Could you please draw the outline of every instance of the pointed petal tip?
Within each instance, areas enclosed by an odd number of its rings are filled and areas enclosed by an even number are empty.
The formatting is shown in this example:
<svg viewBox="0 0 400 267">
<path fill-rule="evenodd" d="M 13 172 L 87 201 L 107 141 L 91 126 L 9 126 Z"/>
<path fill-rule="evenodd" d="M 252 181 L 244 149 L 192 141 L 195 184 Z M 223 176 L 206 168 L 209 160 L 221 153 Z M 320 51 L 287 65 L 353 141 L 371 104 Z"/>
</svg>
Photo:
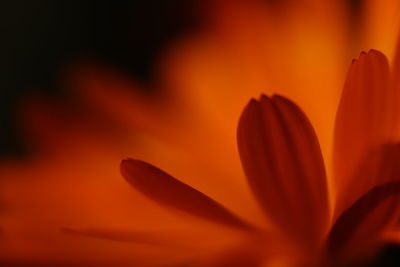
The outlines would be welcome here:
<svg viewBox="0 0 400 267">
<path fill-rule="evenodd" d="M 131 171 L 133 167 L 134 168 L 141 165 L 147 165 L 149 164 L 144 161 L 140 160 L 137 159 L 128 158 L 121 160 L 120 167 L 121 171 L 125 171 L 129 169 Z"/>
<path fill-rule="evenodd" d="M 289 103 L 293 104 L 295 103 L 291 100 L 287 98 L 286 97 L 279 94 L 275 94 L 274 93 L 273 98 L 275 101 Z"/>
<path fill-rule="evenodd" d="M 271 101 L 273 101 L 277 99 L 281 99 L 286 98 L 281 95 L 275 93 L 270 96 L 266 95 L 267 94 L 262 94 L 260 97 L 260 102 Z"/>
<path fill-rule="evenodd" d="M 130 166 L 134 164 L 135 160 L 134 160 L 130 158 L 126 158 L 126 159 L 121 160 L 120 167 L 121 174 L 127 170 Z M 123 176 L 125 177 L 124 174 Z"/>
<path fill-rule="evenodd" d="M 381 56 L 385 56 L 384 53 L 381 52 L 381 51 L 374 49 L 370 49 L 368 52 L 368 54 L 372 54 Z"/>
<path fill-rule="evenodd" d="M 133 162 L 138 161 L 138 160 L 130 158 L 126 158 L 121 160 L 121 165 L 123 165 L 128 164 Z"/>
<path fill-rule="evenodd" d="M 129 158 L 125 158 L 127 159 L 122 159 L 120 163 L 120 166 L 121 168 L 127 164 L 128 164 L 131 159 Z"/>
<path fill-rule="evenodd" d="M 128 158 L 121 160 L 120 167 L 120 172 L 122 176 L 126 181 L 132 185 L 136 184 L 139 181 L 143 179 L 143 173 L 146 173 L 148 169 L 152 169 L 155 168 L 155 167 L 148 163 L 144 161 L 136 159 Z"/>
<path fill-rule="evenodd" d="M 363 51 L 361 51 L 358 56 L 358 57 L 353 58 L 350 66 L 352 66 L 358 63 L 359 61 L 367 56 L 367 52 Z"/>
<path fill-rule="evenodd" d="M 257 99 L 253 98 L 252 97 L 248 103 L 248 105 L 257 103 L 258 102 Z"/>
<path fill-rule="evenodd" d="M 385 54 L 382 52 L 378 50 L 372 49 L 370 49 L 368 53 L 368 55 L 370 59 L 374 59 L 378 61 L 381 67 L 387 64 L 388 65 L 389 63 L 387 58 Z"/>
<path fill-rule="evenodd" d="M 259 106 L 259 100 L 255 99 L 256 98 L 251 98 L 243 110 L 244 111 L 252 108 L 257 106 L 258 104 Z"/>
<path fill-rule="evenodd" d="M 352 64 L 359 61 L 360 60 L 364 58 L 377 57 L 386 58 L 385 54 L 378 50 L 374 49 L 371 49 L 367 51 L 369 52 L 363 51 L 361 51 L 358 57 L 353 59 L 352 62 Z"/>
<path fill-rule="evenodd" d="M 279 99 L 285 99 L 287 98 L 279 94 L 275 93 L 270 96 L 266 94 L 261 94 L 258 99 L 252 98 L 250 101 L 250 103 L 255 102 L 268 102 L 272 100 Z"/>
<path fill-rule="evenodd" d="M 270 97 L 269 96 L 265 94 L 261 94 L 259 97 L 259 101 L 262 102 L 262 101 L 266 101 L 270 100 Z"/>
</svg>

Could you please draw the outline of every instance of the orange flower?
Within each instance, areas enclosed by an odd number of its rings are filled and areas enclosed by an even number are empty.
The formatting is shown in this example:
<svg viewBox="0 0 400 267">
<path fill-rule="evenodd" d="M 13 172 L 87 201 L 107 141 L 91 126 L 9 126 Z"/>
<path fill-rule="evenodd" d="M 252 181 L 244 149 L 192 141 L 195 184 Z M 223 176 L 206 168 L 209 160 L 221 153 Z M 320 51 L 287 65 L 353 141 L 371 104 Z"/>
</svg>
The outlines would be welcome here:
<svg viewBox="0 0 400 267">
<path fill-rule="evenodd" d="M 308 248 L 297 241 L 308 232 L 278 224 L 279 216 L 266 219 L 265 207 L 260 208 L 246 183 L 235 144 L 235 126 L 243 107 L 250 97 L 265 93 L 278 92 L 289 97 L 303 108 L 316 130 L 326 164 L 330 209 L 326 230 L 319 238 L 327 238 L 329 228 L 353 204 L 359 199 L 377 184 L 373 181 L 381 161 L 390 167 L 391 147 L 382 148 L 382 155 L 366 152 L 380 149 L 358 149 L 369 139 L 360 138 L 368 128 L 351 124 L 355 121 L 365 121 L 369 113 L 348 112 L 359 99 L 355 94 L 348 98 L 355 98 L 340 108 L 343 125 L 337 128 L 335 155 L 350 154 L 342 163 L 337 155 L 331 160 L 331 145 L 334 114 L 345 69 L 354 52 L 374 46 L 391 56 L 397 21 L 396 12 L 400 2 L 394 0 L 366 1 L 364 12 L 360 16 L 360 32 L 353 28 L 343 7 L 345 1 L 318 1 L 310 0 L 286 1 L 277 9 L 262 1 L 209 1 L 216 5 L 206 18 L 210 28 L 171 45 L 159 62 L 156 85 L 166 93 L 148 97 L 132 89 L 142 86 L 102 68 L 74 69 L 75 75 L 71 86 L 79 95 L 82 106 L 76 105 L 73 110 L 42 102 L 27 111 L 27 127 L 40 152 L 29 160 L 21 162 L 3 162 L 1 169 L 1 223 L 0 261 L 12 264 L 63 265 L 91 266 L 112 265 L 162 266 L 169 263 L 195 263 L 192 259 L 200 259 L 199 264 L 207 265 L 228 259 L 228 267 L 241 260 L 258 262 L 261 254 L 272 260 L 271 265 L 280 261 L 292 263 L 308 262 L 311 251 L 318 248 L 310 241 Z M 155 205 L 128 187 L 117 171 L 120 159 L 128 156 L 142 159 L 156 165 L 220 203 L 257 229 L 269 228 L 265 235 L 247 235 L 248 231 L 240 231 L 182 214 L 178 216 Z M 385 65 L 370 59 L 361 66 L 373 65 L 373 70 L 356 67 L 368 73 L 359 76 L 374 78 L 375 66 L 385 72 Z M 342 245 L 351 241 L 330 241 L 340 248 L 340 258 L 348 258 Z M 379 105 L 372 105 L 384 119 L 390 118 L 386 104 L 382 110 Z M 340 138 L 340 129 L 355 128 L 347 141 Z M 357 168 L 355 157 L 369 154 L 362 165 L 370 168 Z M 350 237 L 357 245 L 365 244 L 368 249 L 376 246 L 359 241 L 357 233 Z M 384 145 L 388 140 L 379 133 L 373 140 Z M 357 185 L 360 176 L 367 177 L 370 184 Z M 354 144 L 354 155 L 340 149 Z M 343 172 L 353 173 L 352 167 L 359 170 L 352 180 Z M 378 223 L 365 223 L 366 226 L 380 226 L 379 215 L 373 216 Z M 380 119 L 374 119 L 373 131 L 379 129 Z M 66 231 L 79 236 L 59 232 L 60 226 L 67 226 Z M 90 230 L 70 230 L 86 225 Z M 306 219 L 302 216 L 298 218 L 303 228 Z M 314 244 L 318 242 L 318 231 L 316 226 Z M 100 238 L 84 238 L 81 233 Z M 101 229 L 136 229 L 107 231 Z M 386 238 L 394 239 L 394 235 L 386 234 Z M 385 78 L 375 78 L 385 84 Z M 349 245 L 351 254 L 356 247 Z M 360 247 L 360 254 L 365 254 L 364 248 Z M 375 87 L 378 82 L 367 82 Z M 265 250 L 265 241 L 271 250 Z M 366 107 L 358 104 L 360 111 Z"/>
<path fill-rule="evenodd" d="M 395 218 L 400 194 L 400 144 L 395 143 L 399 133 L 395 127 L 399 113 L 397 100 L 398 86 L 392 84 L 386 57 L 380 52 L 372 50 L 353 62 L 345 85 L 337 116 L 335 130 L 335 188 L 334 197 L 330 199 L 326 170 L 317 137 L 307 117 L 296 104 L 281 96 L 268 97 L 264 95 L 258 100 L 252 99 L 242 113 L 237 130 L 237 141 L 241 161 L 250 188 L 270 223 L 260 227 L 242 218 L 212 198 L 144 161 L 128 159 L 121 162 L 121 173 L 134 188 L 161 205 L 235 229 L 248 237 L 235 242 L 242 253 L 223 255 L 215 261 L 223 264 L 239 260 L 246 266 L 258 266 L 262 264 L 272 264 L 277 260 L 286 266 L 335 265 L 358 263 L 370 260 L 385 242 L 381 235 L 390 229 Z M 117 231 L 69 230 L 76 233 L 97 237 L 129 241 L 130 236 Z M 208 265 L 207 261 L 198 259 L 194 263 Z M 334 200 L 331 211 L 329 201 Z"/>
</svg>

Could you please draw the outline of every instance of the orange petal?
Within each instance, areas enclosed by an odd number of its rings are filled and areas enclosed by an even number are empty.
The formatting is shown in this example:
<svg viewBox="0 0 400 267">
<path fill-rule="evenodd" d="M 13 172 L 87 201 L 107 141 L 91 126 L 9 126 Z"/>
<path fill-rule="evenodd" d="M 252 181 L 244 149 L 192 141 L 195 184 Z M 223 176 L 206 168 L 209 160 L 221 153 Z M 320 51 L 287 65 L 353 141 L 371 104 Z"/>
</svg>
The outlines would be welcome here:
<svg viewBox="0 0 400 267">
<path fill-rule="evenodd" d="M 400 161 L 400 144 L 387 144 L 368 152 L 357 168 L 354 173 L 346 184 L 347 186 L 341 193 L 340 197 L 337 201 L 334 212 L 334 220 L 338 217 L 356 201 L 364 194 L 376 186 L 394 181 L 400 178 L 400 168 L 397 166 Z M 380 218 L 380 215 L 376 216 Z"/>
<path fill-rule="evenodd" d="M 319 240 L 327 224 L 328 210 L 326 175 L 323 160 L 317 138 L 312 127 L 307 118 L 297 106 L 282 96 L 274 96 L 270 98 L 263 95 L 259 101 L 252 99 L 245 109 L 241 117 L 238 128 L 238 146 L 242 163 L 250 186 L 265 212 L 271 218 L 285 231 L 291 236 L 301 238 L 302 242 Z"/>
<path fill-rule="evenodd" d="M 360 168 L 360 164 L 364 161 L 369 153 L 377 149 L 383 144 L 388 143 L 397 139 L 394 126 L 395 117 L 399 110 L 400 106 L 396 105 L 396 90 L 390 84 L 390 73 L 387 59 L 383 54 L 377 51 L 372 50 L 367 53 L 362 52 L 358 60 L 354 60 L 349 70 L 342 94 L 336 118 L 334 142 L 334 160 L 335 188 L 337 192 L 337 200 L 341 206 L 346 204 L 347 206 L 378 183 L 378 181 L 372 181 L 364 183 L 371 185 L 368 187 L 357 185 L 351 186 L 355 172 Z"/>
<path fill-rule="evenodd" d="M 121 162 L 121 172 L 124 178 L 135 188 L 146 196 L 163 205 L 183 211 L 195 216 L 201 217 L 216 222 L 221 223 L 240 228 L 251 228 L 251 226 L 217 202 L 199 191 L 181 182 L 159 169 L 149 164 L 139 160 L 128 159 Z"/>
<path fill-rule="evenodd" d="M 397 41 L 396 48 L 394 54 L 393 69 L 393 73 L 394 85 L 399 91 L 400 87 L 400 74 L 399 76 L 400 70 L 400 32 L 399 32 L 397 37 Z"/>
<path fill-rule="evenodd" d="M 400 31 L 397 37 L 397 45 L 395 50 L 393 64 L 392 79 L 393 93 L 391 101 L 393 106 L 398 107 L 400 107 Z M 400 140 L 400 111 L 393 114 L 393 128 L 394 134 L 397 140 Z M 400 8 L 400 3 L 398 3 L 398 4 Z"/>
<path fill-rule="evenodd" d="M 169 96 L 162 91 L 153 92 L 153 94 L 148 93 L 148 88 L 133 79 L 119 73 L 113 69 L 97 63 L 85 62 L 81 62 L 71 68 L 69 74 L 68 81 L 68 85 L 82 102 L 86 109 L 92 111 L 94 115 L 101 116 L 112 120 L 118 126 L 133 130 L 141 129 L 146 130 L 153 134 L 166 133 L 169 128 L 168 121 L 170 119 L 171 111 L 170 100 Z"/>
<path fill-rule="evenodd" d="M 345 255 L 354 257 L 354 254 L 365 248 L 371 248 L 371 242 L 377 242 L 376 238 L 378 233 L 383 231 L 385 226 L 390 222 L 395 212 L 396 208 L 394 204 L 398 205 L 399 198 L 396 196 L 396 203 L 393 202 L 389 203 L 386 202 L 389 198 L 400 194 L 400 181 L 394 181 L 375 187 L 360 198 L 352 205 L 338 218 L 330 232 L 327 242 L 329 252 L 337 259 L 339 254 L 350 253 Z M 375 215 L 379 213 L 380 219 Z M 391 210 L 386 209 L 391 206 Z"/>
<path fill-rule="evenodd" d="M 89 229 L 80 229 L 64 227 L 60 230 L 67 234 L 89 237 L 121 242 L 136 243 L 156 245 L 170 245 L 171 242 L 168 242 L 168 239 L 157 234 L 130 231 L 112 230 L 87 228 Z"/>
<path fill-rule="evenodd" d="M 63 260 L 26 260 L 18 258 L 19 259 L 0 259 L 2 266 L 13 267 L 21 267 L 25 266 L 34 267 L 51 267 L 58 266 L 79 267 L 83 266 L 88 267 L 98 267 L 121 266 L 137 266 L 158 267 L 162 267 L 158 264 L 151 264 L 151 265 L 144 261 L 134 260 L 128 260 L 130 261 L 122 260 L 118 260 L 105 262 L 104 260 L 100 260 L 96 259 L 88 261 L 88 260 L 73 259 Z"/>
</svg>

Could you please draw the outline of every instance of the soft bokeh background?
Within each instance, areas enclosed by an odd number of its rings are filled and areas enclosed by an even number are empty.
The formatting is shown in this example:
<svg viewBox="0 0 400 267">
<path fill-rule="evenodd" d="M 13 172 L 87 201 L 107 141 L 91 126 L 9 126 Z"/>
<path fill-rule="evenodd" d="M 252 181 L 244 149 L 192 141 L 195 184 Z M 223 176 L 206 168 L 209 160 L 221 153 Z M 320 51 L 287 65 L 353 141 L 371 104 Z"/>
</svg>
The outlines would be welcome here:
<svg viewBox="0 0 400 267">
<path fill-rule="evenodd" d="M 106 66 L 114 71 L 139 83 L 135 90 L 142 90 L 146 94 L 153 94 L 155 90 L 160 90 L 155 81 L 156 64 L 165 50 L 178 40 L 206 30 L 213 25 L 211 16 L 208 12 L 209 5 L 208 1 L 193 0 L 173 0 L 167 1 L 155 0 L 115 1 L 4 1 L 0 5 L 0 26 L 2 31 L 0 102 L 0 155 L 2 159 L 17 158 L 24 158 L 36 153 L 34 149 L 28 145 L 27 136 L 19 120 L 21 103 L 35 95 L 44 95 L 57 103 L 61 99 L 68 106 L 75 101 L 64 101 L 70 98 L 64 74 L 78 64 L 82 67 L 82 62 L 93 62 Z M 355 0 L 343 1 L 343 14 L 347 14 L 340 23 L 344 25 L 346 40 L 342 45 L 346 46 L 348 53 L 343 61 L 348 62 L 359 53 L 360 49 L 369 49 L 370 44 L 376 44 L 386 51 L 390 51 L 389 45 L 383 41 L 383 45 L 378 42 L 360 41 L 365 29 L 372 25 L 366 11 L 371 8 L 371 1 Z M 382 263 L 393 262 L 400 249 L 391 245 L 381 255 L 378 261 Z M 263 2 L 278 14 L 290 0 L 266 0 Z M 370 27 L 371 32 L 380 31 L 379 27 Z"/>
<path fill-rule="evenodd" d="M 173 0 L 169 1 L 156 0 L 124 1 L 25 1 L 5 1 L 1 3 L 1 33 L 2 31 L 0 102 L 1 129 L 0 154 L 4 157 L 21 154 L 24 150 L 22 134 L 15 121 L 16 116 L 15 103 L 33 92 L 39 92 L 58 97 L 63 91 L 63 72 L 71 64 L 84 59 L 100 61 L 131 77 L 150 83 L 152 79 L 152 64 L 162 48 L 170 41 L 187 33 L 195 31 L 199 24 L 200 6 L 196 1 Z"/>
</svg>

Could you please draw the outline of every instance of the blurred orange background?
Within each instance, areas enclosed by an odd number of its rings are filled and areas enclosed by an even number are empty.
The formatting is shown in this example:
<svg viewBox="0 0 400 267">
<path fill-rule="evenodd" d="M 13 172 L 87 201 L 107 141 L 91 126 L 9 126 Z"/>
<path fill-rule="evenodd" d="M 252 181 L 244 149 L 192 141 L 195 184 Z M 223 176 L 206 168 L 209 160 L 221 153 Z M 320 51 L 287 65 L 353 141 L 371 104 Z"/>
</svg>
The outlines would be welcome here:
<svg viewBox="0 0 400 267">
<path fill-rule="evenodd" d="M 303 109 L 312 122 L 319 139 L 329 174 L 331 161 L 334 118 L 349 64 L 362 50 L 377 49 L 393 60 L 398 35 L 400 12 L 400 2 L 392 0 L 375 1 L 371 0 L 358 1 L 308 0 L 260 1 L 218 0 L 214 1 L 192 1 L 191 5 L 180 11 L 196 17 L 196 26 L 184 28 L 189 19 L 178 22 L 185 31 L 179 34 L 171 34 L 156 46 L 151 57 L 140 61 L 141 45 L 134 46 L 135 52 L 125 60 L 139 63 L 126 64 L 112 57 L 105 60 L 99 56 L 77 55 L 59 68 L 57 82 L 48 88 L 60 93 L 57 98 L 38 90 L 25 91 L 13 104 L 14 117 L 12 121 L 27 153 L 16 157 L 9 157 L 10 148 L 5 148 L 0 165 L 0 225 L 1 229 L 0 260 L 10 266 L 29 264 L 36 266 L 160 266 L 164 264 L 190 263 L 193 258 L 211 258 L 244 237 L 235 232 L 190 216 L 164 210 L 132 189 L 119 174 L 120 160 L 130 157 L 150 162 L 182 181 L 205 193 L 251 222 L 261 227 L 268 225 L 247 186 L 236 149 L 236 130 L 239 117 L 248 100 L 263 94 L 278 93 L 291 99 Z M 124 234 L 125 240 L 115 241 L 116 236 L 100 238 L 68 233 L 63 228 L 88 229 L 112 229 Z M 174 241 L 166 246 L 155 237 L 138 243 L 136 233 L 146 233 Z M 149 27 L 143 26 L 146 31 L 158 31 L 162 20 Z M 150 65 L 143 76 L 144 64 Z M 179 9 L 179 0 L 171 10 Z M 132 39 L 140 42 L 141 34 Z M 141 13 L 139 6 L 134 14 Z"/>
</svg>

